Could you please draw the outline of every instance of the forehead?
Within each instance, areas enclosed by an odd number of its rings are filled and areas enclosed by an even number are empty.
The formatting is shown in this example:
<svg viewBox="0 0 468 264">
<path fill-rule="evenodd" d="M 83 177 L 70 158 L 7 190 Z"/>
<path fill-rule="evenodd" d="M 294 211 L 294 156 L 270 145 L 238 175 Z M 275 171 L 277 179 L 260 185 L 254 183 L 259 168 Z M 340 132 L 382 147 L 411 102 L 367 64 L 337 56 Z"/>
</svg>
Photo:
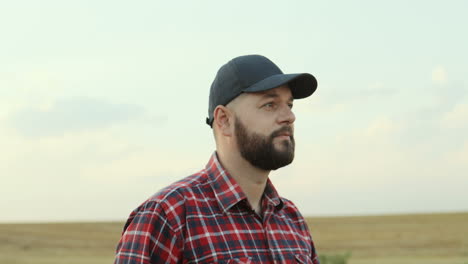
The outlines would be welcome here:
<svg viewBox="0 0 468 264">
<path fill-rule="evenodd" d="M 258 92 L 249 93 L 245 93 L 245 96 L 251 98 L 255 100 L 261 100 L 271 98 L 275 98 L 287 100 L 292 100 L 294 99 L 291 92 L 290 88 L 286 85 L 284 85 L 279 87 L 264 91 Z"/>
<path fill-rule="evenodd" d="M 233 100 L 226 105 L 232 109 L 236 109 L 236 111 L 241 111 L 246 109 L 250 106 L 254 106 L 265 101 L 270 100 L 276 100 L 293 101 L 294 99 L 292 95 L 291 91 L 287 85 L 284 85 L 279 87 L 264 91 L 258 92 L 245 92 L 238 96 Z"/>
</svg>

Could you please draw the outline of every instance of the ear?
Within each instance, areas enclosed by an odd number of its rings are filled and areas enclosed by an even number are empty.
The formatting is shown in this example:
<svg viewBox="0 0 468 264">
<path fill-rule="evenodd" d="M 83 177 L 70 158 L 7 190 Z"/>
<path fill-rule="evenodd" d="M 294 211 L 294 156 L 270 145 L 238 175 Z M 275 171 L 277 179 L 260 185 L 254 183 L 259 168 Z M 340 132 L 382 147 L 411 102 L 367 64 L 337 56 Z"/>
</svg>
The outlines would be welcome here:
<svg viewBox="0 0 468 264">
<path fill-rule="evenodd" d="M 214 118 L 213 123 L 213 127 L 215 127 L 216 126 L 218 131 L 220 131 L 222 135 L 227 136 L 229 137 L 233 135 L 234 123 L 234 116 L 232 111 L 226 107 L 221 105 L 218 105 L 215 109 L 213 114 Z"/>
</svg>

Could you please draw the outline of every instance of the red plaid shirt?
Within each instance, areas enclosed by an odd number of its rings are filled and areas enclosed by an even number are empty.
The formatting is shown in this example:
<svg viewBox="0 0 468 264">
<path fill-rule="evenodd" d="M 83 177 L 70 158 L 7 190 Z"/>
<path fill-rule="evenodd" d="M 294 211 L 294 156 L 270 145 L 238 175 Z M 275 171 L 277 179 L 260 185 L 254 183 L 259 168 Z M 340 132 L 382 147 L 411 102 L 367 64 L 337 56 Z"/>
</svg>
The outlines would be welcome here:
<svg viewBox="0 0 468 264">
<path fill-rule="evenodd" d="M 280 197 L 269 179 L 262 200 L 262 215 L 255 214 L 240 187 L 235 181 L 222 167 L 214 153 L 205 169 L 171 185 L 154 195 L 131 213 L 117 248 L 115 264 L 184 263 L 299 263 L 320 264 L 307 226 L 304 219 L 292 202 Z"/>
</svg>

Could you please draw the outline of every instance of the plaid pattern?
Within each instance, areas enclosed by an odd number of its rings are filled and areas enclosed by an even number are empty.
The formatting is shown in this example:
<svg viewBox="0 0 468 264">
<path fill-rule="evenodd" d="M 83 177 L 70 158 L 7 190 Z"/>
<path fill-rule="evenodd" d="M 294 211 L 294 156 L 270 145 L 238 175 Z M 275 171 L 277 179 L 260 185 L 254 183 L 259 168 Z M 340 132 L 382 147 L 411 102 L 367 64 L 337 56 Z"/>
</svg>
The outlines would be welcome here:
<svg viewBox="0 0 468 264">
<path fill-rule="evenodd" d="M 306 222 L 292 202 L 280 197 L 269 180 L 262 201 L 262 216 L 257 215 L 252 209 L 240 187 L 220 165 L 215 151 L 205 169 L 171 185 L 157 193 L 132 212 L 126 224 L 120 241 L 117 247 L 115 264 L 184 263 L 299 263 L 320 264 Z"/>
</svg>

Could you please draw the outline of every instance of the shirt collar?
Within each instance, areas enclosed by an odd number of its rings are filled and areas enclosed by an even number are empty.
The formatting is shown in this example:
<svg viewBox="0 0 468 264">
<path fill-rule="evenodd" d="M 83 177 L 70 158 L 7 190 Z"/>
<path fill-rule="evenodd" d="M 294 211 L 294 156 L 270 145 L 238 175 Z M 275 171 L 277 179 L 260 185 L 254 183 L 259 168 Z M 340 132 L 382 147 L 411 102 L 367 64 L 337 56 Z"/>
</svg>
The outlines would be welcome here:
<svg viewBox="0 0 468 264">
<path fill-rule="evenodd" d="M 282 199 L 279 195 L 276 189 L 270 180 L 271 179 L 268 179 L 264 193 L 264 199 L 266 199 L 267 204 L 273 205 L 277 210 L 280 210 L 283 206 L 284 204 Z"/>
<path fill-rule="evenodd" d="M 215 150 L 206 166 L 206 170 L 210 180 L 210 183 L 213 189 L 216 198 L 222 209 L 226 212 L 239 202 L 248 199 L 238 184 L 222 166 L 218 159 L 216 151 Z M 283 202 L 269 178 L 268 179 L 264 194 L 265 203 L 272 205 L 278 210 L 282 208 Z"/>
</svg>

